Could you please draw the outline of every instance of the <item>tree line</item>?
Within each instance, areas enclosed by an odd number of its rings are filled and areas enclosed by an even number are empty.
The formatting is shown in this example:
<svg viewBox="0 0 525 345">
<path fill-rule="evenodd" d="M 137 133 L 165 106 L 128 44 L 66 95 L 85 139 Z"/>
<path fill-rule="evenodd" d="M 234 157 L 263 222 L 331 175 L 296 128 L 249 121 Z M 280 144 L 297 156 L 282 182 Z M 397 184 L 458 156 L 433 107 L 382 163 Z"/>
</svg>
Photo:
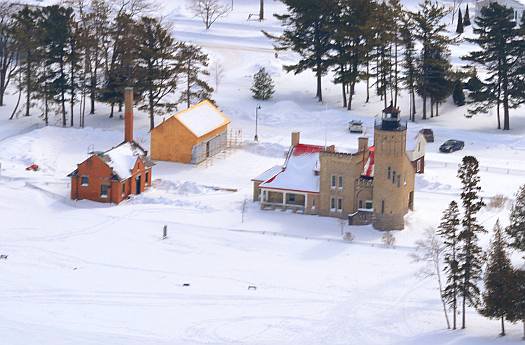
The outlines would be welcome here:
<svg viewBox="0 0 525 345">
<path fill-rule="evenodd" d="M 44 120 L 48 125 L 50 114 L 60 114 L 62 126 L 74 126 L 76 118 L 80 127 L 84 126 L 86 113 L 95 114 L 98 101 L 110 105 L 110 117 L 114 116 L 115 110 L 121 112 L 123 105 L 123 88 L 132 86 L 141 109 L 149 112 L 150 128 L 154 127 L 154 116 L 158 113 L 171 110 L 181 103 L 188 107 L 194 103 L 211 97 L 213 89 L 207 82 L 209 57 L 198 46 L 174 40 L 169 24 L 151 15 L 152 11 L 151 4 L 146 0 L 69 0 L 60 5 L 42 7 L 21 5 L 8 1 L 0 2 L 0 105 L 4 105 L 4 96 L 9 85 L 13 84 L 18 94 L 18 101 L 10 118 L 21 112 L 28 117 L 33 108 L 39 109 Z M 174 98 L 173 93 L 179 95 L 178 99 Z"/>
<path fill-rule="evenodd" d="M 454 329 L 467 327 L 467 307 L 474 307 L 480 314 L 493 319 L 499 319 L 501 323 L 501 335 L 505 335 L 505 321 L 522 322 L 525 336 L 525 267 L 514 267 L 508 255 L 513 250 L 525 258 L 525 184 L 520 188 L 511 208 L 508 227 L 503 228 L 497 220 L 494 226 L 493 238 L 487 251 L 483 250 L 479 243 L 479 237 L 487 231 L 477 218 L 477 214 L 485 205 L 481 193 L 478 161 L 475 157 L 465 156 L 457 172 L 461 183 L 460 202 L 452 201 L 443 213 L 441 221 L 436 230 L 431 229 L 424 240 L 418 242 L 418 252 L 413 256 L 419 261 L 428 261 L 433 264 L 432 275 L 438 277 L 441 297 L 448 327 Z M 449 311 L 453 317 L 450 325 Z M 500 207 L 504 206 L 505 200 L 503 199 Z M 456 320 L 461 314 L 461 321 Z"/>
<path fill-rule="evenodd" d="M 457 34 L 449 33 L 444 19 L 451 12 L 436 0 L 422 0 L 417 11 L 409 11 L 402 6 L 399 0 L 328 0 L 324 1 L 308 0 L 280 0 L 287 6 L 287 13 L 274 15 L 282 24 L 283 32 L 278 35 L 262 32 L 273 40 L 276 51 L 288 50 L 296 52 L 300 57 L 296 63 L 286 65 L 284 70 L 298 74 L 310 69 L 316 76 L 316 96 L 319 101 L 323 100 L 322 77 L 332 71 L 334 83 L 341 85 L 342 105 L 350 110 L 358 82 L 366 83 L 366 103 L 374 93 L 384 102 L 385 107 L 389 104 L 398 105 L 400 90 L 405 89 L 410 96 L 409 118 L 415 122 L 416 108 L 416 96 L 421 98 L 421 119 L 439 116 L 439 107 L 453 94 L 456 105 L 461 106 L 465 104 L 464 89 L 468 92 L 469 109 L 467 116 L 488 111 L 489 106 L 497 105 L 498 127 L 500 129 L 499 108 L 503 108 L 504 121 L 503 129 L 510 129 L 508 109 L 525 102 L 524 82 L 521 73 L 525 67 L 523 56 L 525 52 L 525 21 L 518 25 L 514 20 L 513 10 L 494 3 L 483 9 L 475 21 L 474 38 L 465 40 L 476 44 L 480 49 L 462 58 L 469 63 L 459 68 L 453 68 L 450 59 L 450 47 L 462 41 L 461 35 L 465 27 L 471 24 L 468 8 L 463 16 L 459 8 Z M 482 81 L 477 77 L 476 66 L 485 68 L 489 73 Z"/>
</svg>

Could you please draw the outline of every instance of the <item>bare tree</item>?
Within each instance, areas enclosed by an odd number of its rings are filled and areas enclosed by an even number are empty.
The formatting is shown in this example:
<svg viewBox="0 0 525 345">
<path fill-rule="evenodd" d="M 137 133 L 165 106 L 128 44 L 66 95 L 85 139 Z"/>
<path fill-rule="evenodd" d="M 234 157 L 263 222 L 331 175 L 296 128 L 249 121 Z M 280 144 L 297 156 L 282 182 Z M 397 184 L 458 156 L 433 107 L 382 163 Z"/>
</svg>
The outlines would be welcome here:
<svg viewBox="0 0 525 345">
<path fill-rule="evenodd" d="M 415 262 L 426 264 L 418 273 L 421 276 L 425 278 L 436 277 L 438 283 L 440 296 L 447 325 L 447 328 L 450 329 L 450 323 L 447 311 L 446 303 L 441 275 L 442 270 L 441 266 L 444 247 L 442 242 L 436 232 L 433 228 L 427 228 L 424 234 L 424 238 L 416 242 L 416 251 L 410 255 Z"/>
<path fill-rule="evenodd" d="M 214 81 L 215 87 L 215 91 L 218 91 L 219 87 L 219 85 L 222 81 L 224 76 L 224 70 L 223 66 L 220 61 L 215 61 L 212 66 L 212 76 Z"/>
<path fill-rule="evenodd" d="M 205 25 L 206 31 L 212 26 L 215 21 L 224 16 L 230 11 L 230 7 L 220 3 L 218 0 L 192 0 L 191 4 L 189 8 L 193 13 L 195 17 L 200 17 Z"/>
</svg>

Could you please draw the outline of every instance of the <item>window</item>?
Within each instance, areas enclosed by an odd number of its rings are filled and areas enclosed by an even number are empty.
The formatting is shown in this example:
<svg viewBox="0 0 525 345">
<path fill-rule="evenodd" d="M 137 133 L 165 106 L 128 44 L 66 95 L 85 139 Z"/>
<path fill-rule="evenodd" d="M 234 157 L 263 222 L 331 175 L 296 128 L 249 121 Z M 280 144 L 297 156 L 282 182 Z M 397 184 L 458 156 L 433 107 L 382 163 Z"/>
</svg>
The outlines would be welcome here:
<svg viewBox="0 0 525 345">
<path fill-rule="evenodd" d="M 363 204 L 362 200 L 359 200 L 359 207 L 358 208 L 362 209 L 363 208 Z"/>
<path fill-rule="evenodd" d="M 392 177 L 391 176 L 391 167 L 388 167 L 387 179 L 388 178 Z"/>
<path fill-rule="evenodd" d="M 337 209 L 340 213 L 342 210 L 342 200 L 343 202 L 342 198 L 338 198 L 337 203 Z"/>
<path fill-rule="evenodd" d="M 331 210 L 335 210 L 336 206 L 336 203 L 335 198 L 331 198 Z"/>
<path fill-rule="evenodd" d="M 365 203 L 365 209 L 368 209 L 369 210 L 373 208 L 373 204 L 372 200 L 367 200 Z"/>
<path fill-rule="evenodd" d="M 385 204 L 384 200 L 382 200 L 381 209 L 381 214 L 384 214 L 385 208 Z"/>
<path fill-rule="evenodd" d="M 122 182 L 122 193 L 124 196 L 126 189 L 125 187 L 126 187 L 124 182 L 123 184 Z"/>
<path fill-rule="evenodd" d="M 400 175 L 398 175 L 397 178 L 397 187 L 400 187 Z"/>
<path fill-rule="evenodd" d="M 108 194 L 109 186 L 107 185 L 101 185 L 100 196 L 104 198 L 108 196 Z"/>
<path fill-rule="evenodd" d="M 288 200 L 288 202 L 292 202 L 292 203 L 296 201 L 296 195 L 294 194 L 287 194 Z"/>
<path fill-rule="evenodd" d="M 392 183 L 395 183 L 396 172 L 394 171 L 393 170 L 392 177 Z"/>
<path fill-rule="evenodd" d="M 87 176 L 81 176 L 81 186 L 88 186 L 89 184 L 89 177 Z"/>
<path fill-rule="evenodd" d="M 338 183 L 338 185 L 339 189 L 343 189 L 343 176 L 339 176 Z"/>
<path fill-rule="evenodd" d="M 331 187 L 334 188 L 336 187 L 336 177 L 337 176 L 333 175 L 331 177 Z"/>
</svg>

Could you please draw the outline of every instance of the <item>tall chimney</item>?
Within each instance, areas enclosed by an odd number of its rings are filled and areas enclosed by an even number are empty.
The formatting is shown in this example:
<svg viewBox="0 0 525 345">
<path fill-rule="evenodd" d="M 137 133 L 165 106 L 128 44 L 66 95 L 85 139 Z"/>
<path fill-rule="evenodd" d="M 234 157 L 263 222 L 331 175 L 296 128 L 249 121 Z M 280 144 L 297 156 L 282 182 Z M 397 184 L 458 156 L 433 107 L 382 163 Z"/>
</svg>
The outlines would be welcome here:
<svg viewBox="0 0 525 345">
<path fill-rule="evenodd" d="M 294 146 L 298 145 L 300 142 L 300 132 L 292 132 L 291 135 L 291 145 Z"/>
<path fill-rule="evenodd" d="M 125 131 L 124 136 L 125 142 L 133 142 L 133 102 L 134 104 L 133 95 L 133 87 L 126 87 L 124 91 L 125 107 L 124 115 L 125 117 Z"/>
</svg>

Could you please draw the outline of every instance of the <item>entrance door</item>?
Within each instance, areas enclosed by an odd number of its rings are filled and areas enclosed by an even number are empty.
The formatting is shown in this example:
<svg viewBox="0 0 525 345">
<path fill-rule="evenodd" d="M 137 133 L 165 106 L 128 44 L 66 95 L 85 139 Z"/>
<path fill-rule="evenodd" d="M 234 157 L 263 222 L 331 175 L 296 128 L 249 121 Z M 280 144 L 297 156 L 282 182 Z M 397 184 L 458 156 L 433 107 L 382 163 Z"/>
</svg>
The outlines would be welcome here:
<svg viewBox="0 0 525 345">
<path fill-rule="evenodd" d="M 141 194 L 141 177 L 139 174 L 136 178 L 136 195 Z"/>
</svg>

